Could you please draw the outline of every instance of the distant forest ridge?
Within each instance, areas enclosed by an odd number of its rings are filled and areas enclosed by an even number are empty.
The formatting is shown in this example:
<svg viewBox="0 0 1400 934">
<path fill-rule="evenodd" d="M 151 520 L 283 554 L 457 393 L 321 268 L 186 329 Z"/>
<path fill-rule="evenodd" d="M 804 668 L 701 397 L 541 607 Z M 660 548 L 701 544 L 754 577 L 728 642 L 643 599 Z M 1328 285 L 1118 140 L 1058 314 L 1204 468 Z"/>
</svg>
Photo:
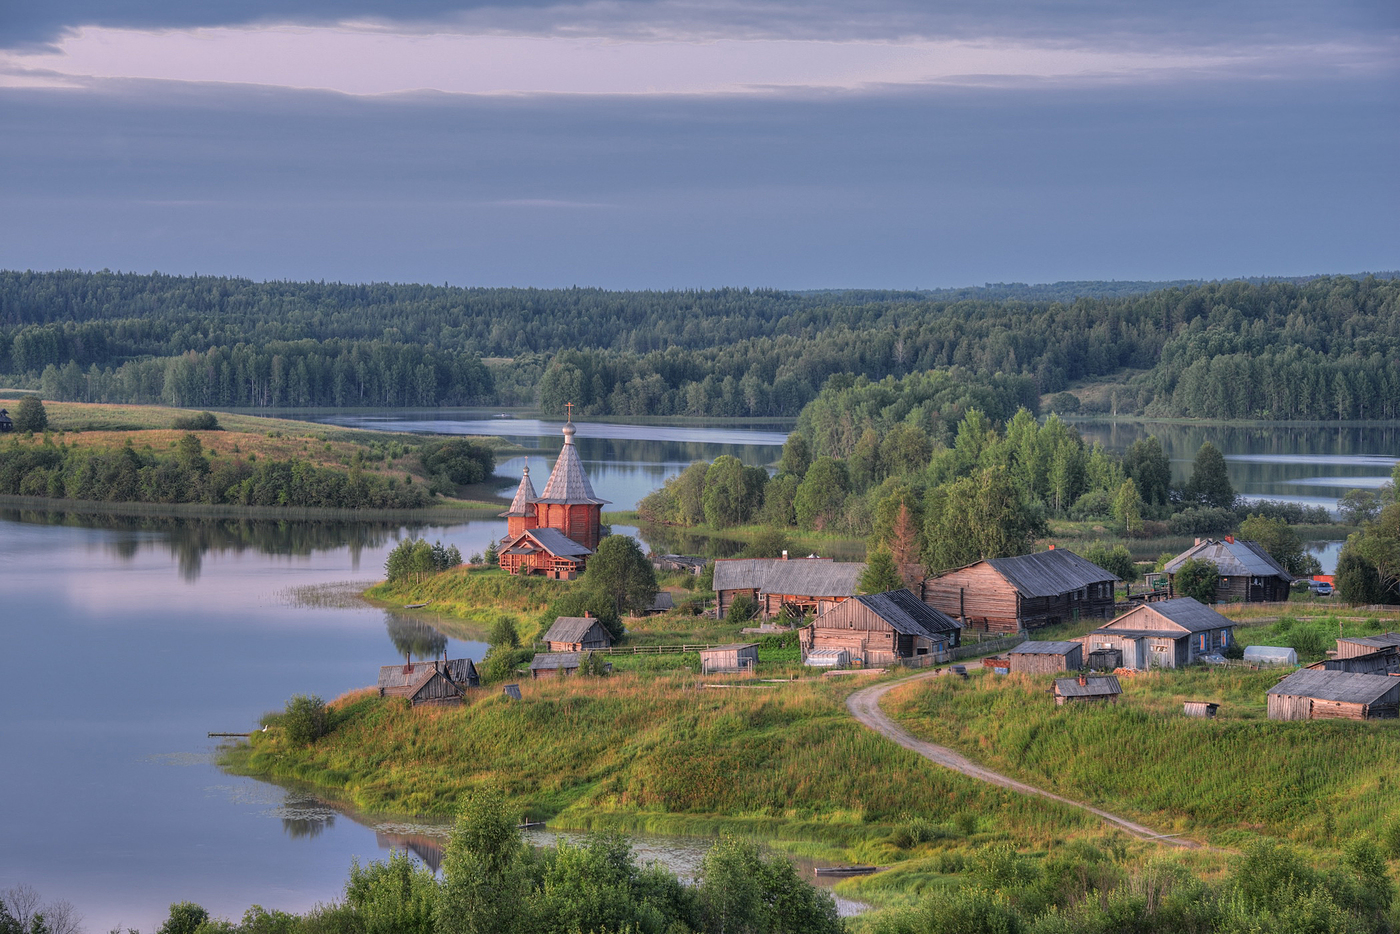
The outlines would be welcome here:
<svg viewBox="0 0 1400 934">
<path fill-rule="evenodd" d="M 859 291 L 806 293 L 747 289 L 617 292 L 594 289 L 501 289 L 392 284 L 347 284 L 64 271 L 0 273 L 0 381 L 64 401 L 159 402 L 183 407 L 426 407 L 448 405 L 534 405 L 553 413 L 572 400 L 584 415 L 796 416 L 831 378 L 880 380 L 955 369 L 968 385 L 1068 412 L 1228 418 L 1355 419 L 1400 417 L 1400 280 L 1394 274 L 1176 284 L 1144 293 L 1132 290 L 1157 283 L 1058 283 L 1047 286 L 998 285 L 939 293 Z"/>
</svg>

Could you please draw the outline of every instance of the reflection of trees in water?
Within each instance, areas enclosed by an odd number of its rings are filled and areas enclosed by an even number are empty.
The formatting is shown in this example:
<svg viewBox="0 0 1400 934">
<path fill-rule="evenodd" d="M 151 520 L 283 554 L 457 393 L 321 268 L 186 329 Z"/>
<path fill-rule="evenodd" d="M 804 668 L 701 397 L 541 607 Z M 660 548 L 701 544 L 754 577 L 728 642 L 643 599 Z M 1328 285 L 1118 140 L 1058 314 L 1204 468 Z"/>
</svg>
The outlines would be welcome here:
<svg viewBox="0 0 1400 934">
<path fill-rule="evenodd" d="M 710 557 L 732 557 L 740 552 L 746 543 L 737 540 L 697 534 L 685 528 L 646 523 L 639 526 L 639 534 L 654 553 L 686 554 Z"/>
<path fill-rule="evenodd" d="M 400 655 L 411 656 L 421 659 L 437 658 L 445 649 L 448 641 L 446 636 L 430 625 L 419 620 L 403 616 L 386 610 L 386 627 L 391 640 Z"/>
<path fill-rule="evenodd" d="M 292 839 L 312 839 L 318 837 L 327 829 L 334 825 L 334 815 L 327 814 L 320 817 L 283 817 L 281 820 L 284 832 Z"/>
<path fill-rule="evenodd" d="M 403 528 L 415 535 L 432 526 L 420 522 L 285 520 L 125 515 L 67 512 L 59 510 L 0 510 L 0 519 L 28 523 L 109 530 L 119 533 L 105 546 L 111 555 L 128 562 L 144 548 L 164 548 L 176 559 L 182 578 L 191 581 L 198 579 L 206 552 L 239 553 L 250 550 L 265 554 L 306 556 L 318 551 L 349 548 L 353 569 L 358 569 L 362 550 L 380 548 Z"/>
</svg>

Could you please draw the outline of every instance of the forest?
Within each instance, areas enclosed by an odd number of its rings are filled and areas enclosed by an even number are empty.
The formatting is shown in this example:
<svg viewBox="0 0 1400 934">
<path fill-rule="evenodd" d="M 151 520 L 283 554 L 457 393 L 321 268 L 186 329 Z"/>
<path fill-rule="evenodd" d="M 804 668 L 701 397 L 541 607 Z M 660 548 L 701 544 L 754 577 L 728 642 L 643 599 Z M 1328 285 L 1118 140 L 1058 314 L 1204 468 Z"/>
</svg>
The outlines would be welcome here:
<svg viewBox="0 0 1400 934">
<path fill-rule="evenodd" d="M 989 388 L 1014 386 L 1023 403 L 1049 394 L 1054 411 L 1165 416 L 1318 420 L 1400 418 L 1400 281 L 1350 277 L 1173 284 L 1144 294 L 1123 283 L 1000 286 L 948 292 L 792 292 L 740 289 L 656 292 L 460 288 L 394 284 L 346 284 L 67 271 L 0 273 L 0 380 L 56 400 L 161 403 L 185 407 L 289 407 L 519 405 L 554 411 L 570 400 L 591 416 L 792 417 L 834 377 L 875 381 L 953 369 Z"/>
</svg>

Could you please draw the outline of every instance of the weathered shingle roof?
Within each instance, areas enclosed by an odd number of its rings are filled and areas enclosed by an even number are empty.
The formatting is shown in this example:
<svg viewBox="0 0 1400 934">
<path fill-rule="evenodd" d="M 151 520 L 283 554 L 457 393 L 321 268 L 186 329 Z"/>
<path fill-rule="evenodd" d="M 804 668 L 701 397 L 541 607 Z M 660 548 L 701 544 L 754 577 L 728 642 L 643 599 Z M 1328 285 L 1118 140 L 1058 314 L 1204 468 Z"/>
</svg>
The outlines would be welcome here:
<svg viewBox="0 0 1400 934">
<path fill-rule="evenodd" d="M 1400 686 L 1400 679 L 1391 676 L 1324 670 L 1303 669 L 1288 675 L 1266 693 L 1272 695 L 1294 695 L 1341 702 L 1369 704 L 1381 699 L 1384 695 Z"/>
<path fill-rule="evenodd" d="M 674 608 L 674 599 L 671 592 L 663 590 L 659 590 L 654 598 L 649 610 L 653 612 L 663 612 Z"/>
<path fill-rule="evenodd" d="M 407 665 L 399 664 L 381 666 L 377 685 L 381 689 L 420 686 L 439 669 L 443 669 L 448 677 L 453 681 L 460 684 L 467 684 L 476 678 L 476 670 L 473 662 L 469 659 L 453 659 L 447 661 L 445 668 L 441 660 L 418 661 Z"/>
<path fill-rule="evenodd" d="M 1021 643 L 1009 651 L 1009 655 L 1065 655 L 1077 649 L 1082 649 L 1081 643 L 1072 641 L 1029 641 Z"/>
<path fill-rule="evenodd" d="M 502 517 L 521 517 L 531 515 L 534 511 L 528 508 L 537 498 L 529 473 L 529 468 L 527 464 L 523 470 L 522 479 L 508 511 L 498 514 Z"/>
<path fill-rule="evenodd" d="M 729 590 L 757 589 L 761 593 L 785 594 L 811 596 L 846 597 L 855 595 L 857 582 L 865 567 L 863 563 L 804 558 L 800 559 L 721 559 L 716 561 L 713 586 L 716 591 Z"/>
<path fill-rule="evenodd" d="M 1389 632 L 1371 636 L 1361 636 L 1340 638 L 1336 641 L 1358 644 L 1380 649 L 1395 646 L 1400 646 L 1400 633 Z"/>
<path fill-rule="evenodd" d="M 542 641 L 555 642 L 575 643 L 582 642 L 591 630 L 596 626 L 606 632 L 597 618 L 587 617 L 559 617 L 545 634 Z"/>
<path fill-rule="evenodd" d="M 1293 580 L 1292 576 L 1259 545 L 1251 541 L 1222 541 L 1207 539 L 1189 549 L 1165 564 L 1164 571 L 1173 575 L 1185 561 L 1194 558 L 1210 561 L 1216 565 L 1221 576 L 1277 576 L 1289 581 Z"/>
<path fill-rule="evenodd" d="M 1060 679 L 1055 680 L 1056 691 L 1060 696 L 1070 697 L 1101 696 L 1122 694 L 1122 689 L 1116 676 L 1086 678 L 1086 684 L 1081 685 L 1078 678 Z"/>
<path fill-rule="evenodd" d="M 1033 554 L 1003 558 L 987 559 L 988 563 L 1025 597 L 1041 597 L 1054 596 L 1078 590 L 1092 584 L 1119 581 L 1117 576 L 1068 550 L 1056 549 Z"/>
<path fill-rule="evenodd" d="M 757 647 L 757 643 L 734 643 L 702 649 L 700 653 L 703 656 L 709 653 L 727 653 Z"/>
<path fill-rule="evenodd" d="M 572 540 L 556 529 L 550 528 L 534 528 L 526 531 L 516 539 L 532 538 L 550 553 L 557 556 L 573 558 L 593 554 L 592 550 L 583 545 Z M 508 549 L 508 553 L 524 553 L 518 546 Z"/>
<path fill-rule="evenodd" d="M 910 591 L 904 589 L 882 593 L 856 596 L 855 599 L 891 625 L 896 631 L 906 635 L 934 637 L 944 633 L 960 631 L 961 627 L 954 619 L 920 600 Z"/>
<path fill-rule="evenodd" d="M 1165 619 L 1193 633 L 1234 627 L 1235 622 L 1190 597 L 1179 597 L 1171 600 L 1142 604 L 1118 616 L 1103 628 L 1113 632 L 1112 627 L 1122 621 L 1130 620 L 1136 629 L 1158 631 L 1161 627 L 1152 624 L 1158 619 Z M 1165 634 L 1176 636 L 1171 631 Z"/>
<path fill-rule="evenodd" d="M 579 667 L 580 653 L 540 653 L 535 655 L 530 666 L 531 670 L 566 669 Z"/>
<path fill-rule="evenodd" d="M 543 491 L 535 502 L 561 504 L 607 504 L 611 502 L 597 497 L 594 493 L 573 441 L 575 430 L 571 423 L 564 425 L 564 445 Z"/>
</svg>

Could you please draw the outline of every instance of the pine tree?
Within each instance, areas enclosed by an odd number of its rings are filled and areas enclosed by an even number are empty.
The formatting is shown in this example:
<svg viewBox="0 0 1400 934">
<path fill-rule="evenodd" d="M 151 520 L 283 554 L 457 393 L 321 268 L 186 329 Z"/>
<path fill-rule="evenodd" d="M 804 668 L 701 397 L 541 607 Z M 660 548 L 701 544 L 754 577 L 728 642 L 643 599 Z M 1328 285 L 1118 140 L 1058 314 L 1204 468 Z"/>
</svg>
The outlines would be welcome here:
<svg viewBox="0 0 1400 934">
<path fill-rule="evenodd" d="M 882 544 L 872 549 L 867 556 L 866 566 L 859 579 L 857 587 L 860 593 L 866 594 L 887 592 L 904 588 L 905 582 L 900 574 L 890 550 Z"/>
</svg>

